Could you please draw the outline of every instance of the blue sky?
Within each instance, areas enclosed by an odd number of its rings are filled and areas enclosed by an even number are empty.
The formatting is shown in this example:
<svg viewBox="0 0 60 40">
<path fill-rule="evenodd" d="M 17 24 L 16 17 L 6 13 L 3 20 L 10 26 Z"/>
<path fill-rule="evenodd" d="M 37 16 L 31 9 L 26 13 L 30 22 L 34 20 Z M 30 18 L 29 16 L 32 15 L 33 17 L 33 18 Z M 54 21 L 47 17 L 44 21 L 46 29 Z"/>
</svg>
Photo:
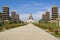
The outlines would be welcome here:
<svg viewBox="0 0 60 40">
<path fill-rule="evenodd" d="M 59 14 L 60 12 L 60 4 L 59 6 L 60 2 L 59 4 L 60 0 L 0 0 L 0 11 L 2 11 L 2 7 L 4 6 L 8 6 L 10 9 L 10 13 L 11 15 L 11 11 L 14 10 L 20 15 L 20 19 L 23 20 L 27 20 L 29 16 L 29 14 L 33 13 L 32 14 L 34 19 L 37 20 L 41 19 L 42 18 L 42 14 L 46 12 L 46 10 L 49 10 L 51 13 L 51 10 L 52 6 L 57 5 L 59 8 Z"/>
</svg>

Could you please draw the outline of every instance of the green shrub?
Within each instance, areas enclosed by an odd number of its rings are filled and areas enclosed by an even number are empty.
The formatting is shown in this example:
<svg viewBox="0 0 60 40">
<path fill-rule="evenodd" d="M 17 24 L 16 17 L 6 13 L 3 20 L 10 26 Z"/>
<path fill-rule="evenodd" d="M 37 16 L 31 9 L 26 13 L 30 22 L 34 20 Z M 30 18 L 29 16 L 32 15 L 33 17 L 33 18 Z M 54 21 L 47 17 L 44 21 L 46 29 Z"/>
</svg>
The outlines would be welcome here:
<svg viewBox="0 0 60 40">
<path fill-rule="evenodd" d="M 59 34 L 57 33 L 59 32 L 56 28 L 54 32 L 55 34 Z"/>
</svg>

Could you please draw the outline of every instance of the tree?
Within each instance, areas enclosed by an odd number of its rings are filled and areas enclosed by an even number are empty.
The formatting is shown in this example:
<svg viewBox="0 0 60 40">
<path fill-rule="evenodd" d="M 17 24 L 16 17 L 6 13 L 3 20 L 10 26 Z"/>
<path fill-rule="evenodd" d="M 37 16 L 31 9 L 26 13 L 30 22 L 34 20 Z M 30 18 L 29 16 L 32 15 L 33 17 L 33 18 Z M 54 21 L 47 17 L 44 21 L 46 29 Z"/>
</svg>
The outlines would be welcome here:
<svg viewBox="0 0 60 40">
<path fill-rule="evenodd" d="M 0 11 L 0 24 L 2 21 L 2 16 Z"/>
</svg>

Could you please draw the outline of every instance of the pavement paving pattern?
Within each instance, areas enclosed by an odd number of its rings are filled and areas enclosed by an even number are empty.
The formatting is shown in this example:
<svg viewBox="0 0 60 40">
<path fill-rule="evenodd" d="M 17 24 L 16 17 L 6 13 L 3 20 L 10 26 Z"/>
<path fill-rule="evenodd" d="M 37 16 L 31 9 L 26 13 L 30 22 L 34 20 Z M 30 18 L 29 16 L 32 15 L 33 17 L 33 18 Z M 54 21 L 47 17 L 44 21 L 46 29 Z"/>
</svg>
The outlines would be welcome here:
<svg viewBox="0 0 60 40">
<path fill-rule="evenodd" d="M 41 29 L 36 26 L 33 25 L 33 24 L 30 24 L 20 27 L 15 28 L 8 30 L 3 31 L 5 32 L 0 32 L 0 40 L 59 40 L 57 38 L 48 33 Z"/>
</svg>

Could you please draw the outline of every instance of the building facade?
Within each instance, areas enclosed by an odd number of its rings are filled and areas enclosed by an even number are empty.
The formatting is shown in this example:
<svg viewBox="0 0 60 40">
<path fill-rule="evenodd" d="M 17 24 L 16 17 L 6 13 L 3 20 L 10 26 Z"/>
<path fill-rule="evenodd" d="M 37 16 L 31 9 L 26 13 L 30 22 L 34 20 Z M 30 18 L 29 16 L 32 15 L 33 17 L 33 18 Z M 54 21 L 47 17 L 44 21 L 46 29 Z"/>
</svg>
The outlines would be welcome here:
<svg viewBox="0 0 60 40">
<path fill-rule="evenodd" d="M 42 16 L 42 20 L 45 21 L 46 21 L 46 14 L 43 14 Z"/>
<path fill-rule="evenodd" d="M 13 11 L 11 13 L 11 20 L 14 21 L 15 21 L 16 13 L 17 12 Z"/>
<path fill-rule="evenodd" d="M 42 15 L 42 20 L 45 21 L 50 21 L 50 12 L 46 11 L 46 13 Z"/>
<path fill-rule="evenodd" d="M 46 21 L 50 21 L 50 12 L 48 11 L 46 11 Z"/>
<path fill-rule="evenodd" d="M 58 17 L 58 7 L 57 6 L 53 6 L 52 9 L 52 20 L 56 20 Z"/>
<path fill-rule="evenodd" d="M 9 21 L 10 17 L 9 19 L 9 8 L 6 6 L 5 5 L 2 9 L 2 20 L 5 21 Z"/>
<path fill-rule="evenodd" d="M 16 14 L 15 16 L 15 20 L 18 21 L 19 21 L 19 14 Z"/>
</svg>

